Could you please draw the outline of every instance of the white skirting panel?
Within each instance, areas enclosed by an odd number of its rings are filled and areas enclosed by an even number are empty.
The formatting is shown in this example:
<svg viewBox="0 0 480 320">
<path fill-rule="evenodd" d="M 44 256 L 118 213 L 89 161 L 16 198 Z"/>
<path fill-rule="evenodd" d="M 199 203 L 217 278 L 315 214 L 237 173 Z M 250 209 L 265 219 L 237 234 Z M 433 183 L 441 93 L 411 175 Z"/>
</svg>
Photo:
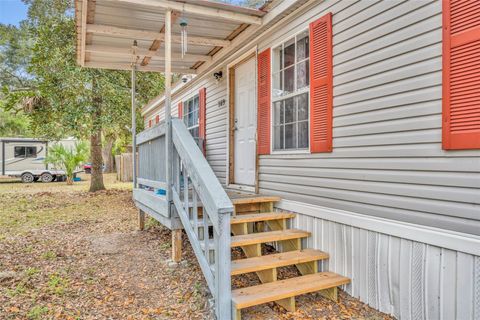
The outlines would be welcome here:
<svg viewBox="0 0 480 320">
<path fill-rule="evenodd" d="M 472 319 L 480 319 L 480 256 L 473 255 L 403 238 L 365 229 L 312 216 L 299 214 L 292 222 L 292 227 L 310 231 L 313 235 L 305 241 L 308 246 L 330 253 L 330 259 L 321 263 L 320 268 L 324 271 L 332 271 L 352 278 L 352 284 L 344 286 L 344 290 L 376 309 L 394 316 L 399 319 L 442 319 L 446 320 L 455 319 L 463 320 Z"/>
</svg>

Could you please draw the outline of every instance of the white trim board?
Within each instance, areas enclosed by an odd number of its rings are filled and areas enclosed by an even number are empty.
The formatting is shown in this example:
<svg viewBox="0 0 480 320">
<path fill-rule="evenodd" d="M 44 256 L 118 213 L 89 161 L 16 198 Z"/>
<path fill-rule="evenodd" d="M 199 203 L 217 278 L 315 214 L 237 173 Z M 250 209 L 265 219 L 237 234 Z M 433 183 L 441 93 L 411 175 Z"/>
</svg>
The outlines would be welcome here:
<svg viewBox="0 0 480 320">
<path fill-rule="evenodd" d="M 257 88 L 257 58 L 258 54 L 256 45 L 247 50 L 239 56 L 234 60 L 226 65 L 226 71 L 225 69 L 227 86 L 226 87 L 226 98 L 225 98 L 227 110 L 226 115 L 226 129 L 225 133 L 226 143 L 226 151 L 227 159 L 225 168 L 226 172 L 226 184 L 228 187 L 233 186 L 234 189 L 239 187 L 234 184 L 229 184 L 230 178 L 230 156 L 230 148 L 234 147 L 230 145 L 230 115 L 230 91 L 231 87 L 230 80 L 230 69 L 234 67 L 247 58 L 251 55 L 253 55 L 252 58 L 255 59 L 255 88 Z M 255 112 L 257 112 L 257 105 L 255 108 Z M 253 192 L 255 192 L 255 187 L 253 187 Z M 254 102 L 257 104 L 257 101 Z M 254 115 L 257 117 L 257 114 Z"/>
<path fill-rule="evenodd" d="M 294 212 L 305 215 L 335 222 L 360 228 L 415 241 L 470 254 L 480 256 L 480 237 L 442 229 L 395 221 L 336 209 L 308 204 L 300 202 L 288 200 L 281 200 L 275 204 L 276 208 Z"/>
</svg>

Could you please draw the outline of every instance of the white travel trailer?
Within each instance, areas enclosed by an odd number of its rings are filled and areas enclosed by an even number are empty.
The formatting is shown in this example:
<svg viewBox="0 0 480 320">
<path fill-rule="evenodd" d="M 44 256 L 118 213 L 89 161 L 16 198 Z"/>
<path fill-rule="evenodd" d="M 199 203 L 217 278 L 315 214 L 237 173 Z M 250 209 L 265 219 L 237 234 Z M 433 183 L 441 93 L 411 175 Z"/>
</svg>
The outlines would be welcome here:
<svg viewBox="0 0 480 320">
<path fill-rule="evenodd" d="M 65 172 L 60 170 L 55 170 L 47 165 L 44 161 L 48 151 L 49 141 L 27 138 L 0 138 L 1 147 L 0 152 L 1 176 L 20 177 L 24 183 L 30 183 L 39 180 L 43 182 L 62 181 L 65 179 Z M 67 144 L 71 144 L 74 140 L 62 140 L 58 143 Z"/>
</svg>

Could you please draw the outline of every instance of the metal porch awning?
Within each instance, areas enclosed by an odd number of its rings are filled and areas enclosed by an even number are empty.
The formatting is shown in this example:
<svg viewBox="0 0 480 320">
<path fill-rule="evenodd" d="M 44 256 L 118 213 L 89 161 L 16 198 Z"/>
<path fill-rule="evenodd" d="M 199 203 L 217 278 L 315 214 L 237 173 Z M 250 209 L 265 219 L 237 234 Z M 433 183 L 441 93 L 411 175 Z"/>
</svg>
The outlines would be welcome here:
<svg viewBox="0 0 480 320">
<path fill-rule="evenodd" d="M 167 11 L 171 11 L 171 69 L 172 73 L 191 74 L 197 74 L 197 68 L 203 64 L 212 60 L 212 56 L 223 48 L 227 48 L 232 40 L 251 25 L 260 25 L 265 12 L 257 10 L 208 1 L 196 0 L 75 0 L 75 12 L 77 39 L 77 64 L 86 67 L 119 70 L 132 70 L 132 57 L 136 59 L 137 71 L 165 72 L 165 16 Z M 188 50 L 185 56 L 181 56 L 181 20 L 188 22 Z M 135 39 L 137 43 L 136 52 L 132 48 Z"/>
</svg>

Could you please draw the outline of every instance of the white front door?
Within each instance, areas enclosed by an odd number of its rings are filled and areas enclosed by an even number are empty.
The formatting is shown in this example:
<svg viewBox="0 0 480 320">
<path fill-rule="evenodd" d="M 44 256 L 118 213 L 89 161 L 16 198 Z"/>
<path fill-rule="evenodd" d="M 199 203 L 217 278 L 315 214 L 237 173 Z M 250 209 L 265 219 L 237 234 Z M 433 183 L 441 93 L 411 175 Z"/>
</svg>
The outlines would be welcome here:
<svg viewBox="0 0 480 320">
<path fill-rule="evenodd" d="M 245 62 L 235 68 L 235 85 L 234 92 L 235 96 L 234 107 L 234 123 L 235 127 L 234 136 L 234 183 L 242 185 L 255 186 L 256 152 L 256 102 L 255 59 L 253 58 Z"/>
</svg>

